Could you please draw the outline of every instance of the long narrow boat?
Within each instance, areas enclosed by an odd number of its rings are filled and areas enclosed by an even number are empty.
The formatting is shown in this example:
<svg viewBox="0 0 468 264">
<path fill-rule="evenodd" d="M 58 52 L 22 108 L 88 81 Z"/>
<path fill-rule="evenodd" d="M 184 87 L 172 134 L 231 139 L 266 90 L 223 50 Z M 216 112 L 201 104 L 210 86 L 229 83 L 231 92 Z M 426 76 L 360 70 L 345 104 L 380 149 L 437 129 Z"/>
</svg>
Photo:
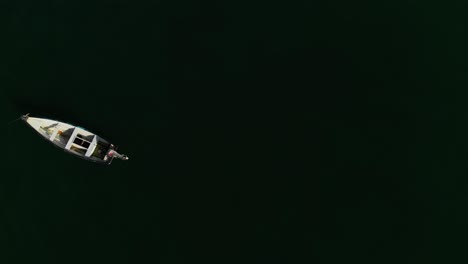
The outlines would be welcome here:
<svg viewBox="0 0 468 264">
<path fill-rule="evenodd" d="M 27 114 L 20 117 L 24 121 L 47 140 L 68 153 L 70 153 L 86 160 L 102 164 L 106 164 L 110 165 L 113 159 L 116 158 L 123 160 L 128 160 L 129 158 L 125 155 L 118 153 L 117 148 L 106 140 L 83 128 L 55 120 L 42 118 L 32 117 Z"/>
</svg>

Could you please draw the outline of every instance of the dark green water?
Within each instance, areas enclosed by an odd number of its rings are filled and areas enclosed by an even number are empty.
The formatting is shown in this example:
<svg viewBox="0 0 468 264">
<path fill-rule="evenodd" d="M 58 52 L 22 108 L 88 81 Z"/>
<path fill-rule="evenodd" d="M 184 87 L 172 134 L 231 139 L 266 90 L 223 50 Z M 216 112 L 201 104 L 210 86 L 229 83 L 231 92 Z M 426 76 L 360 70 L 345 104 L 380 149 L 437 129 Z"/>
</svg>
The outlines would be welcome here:
<svg viewBox="0 0 468 264">
<path fill-rule="evenodd" d="M 116 160 L 110 167 L 92 164 L 61 152 L 20 122 L 3 129 L 2 173 L 0 179 L 0 263 L 417 263 L 464 263 L 467 233 L 467 142 L 466 73 L 468 69 L 466 5 L 454 3 L 439 6 L 422 1 L 409 3 L 293 2 L 182 1 L 143 3 L 124 1 L 67 2 L 59 1 L 6 1 L 1 5 L 1 117 L 5 123 L 29 111 L 32 116 L 55 118 L 85 127 L 118 145 L 131 159 L 127 162 Z"/>
</svg>

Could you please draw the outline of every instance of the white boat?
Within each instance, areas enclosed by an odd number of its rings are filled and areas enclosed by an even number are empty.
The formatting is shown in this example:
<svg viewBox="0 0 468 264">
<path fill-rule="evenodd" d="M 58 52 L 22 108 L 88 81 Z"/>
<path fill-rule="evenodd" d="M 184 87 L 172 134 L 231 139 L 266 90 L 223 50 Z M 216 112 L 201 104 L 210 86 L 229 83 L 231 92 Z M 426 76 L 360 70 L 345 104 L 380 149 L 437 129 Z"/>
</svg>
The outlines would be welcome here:
<svg viewBox="0 0 468 264">
<path fill-rule="evenodd" d="M 106 140 L 83 128 L 55 120 L 34 117 L 30 117 L 29 114 L 21 115 L 21 119 L 29 125 L 42 136 L 51 143 L 67 152 L 75 155 L 86 160 L 103 164 L 110 164 L 114 158 L 125 160 L 130 159 L 125 155 L 121 154 L 116 151 L 117 148 Z"/>
</svg>

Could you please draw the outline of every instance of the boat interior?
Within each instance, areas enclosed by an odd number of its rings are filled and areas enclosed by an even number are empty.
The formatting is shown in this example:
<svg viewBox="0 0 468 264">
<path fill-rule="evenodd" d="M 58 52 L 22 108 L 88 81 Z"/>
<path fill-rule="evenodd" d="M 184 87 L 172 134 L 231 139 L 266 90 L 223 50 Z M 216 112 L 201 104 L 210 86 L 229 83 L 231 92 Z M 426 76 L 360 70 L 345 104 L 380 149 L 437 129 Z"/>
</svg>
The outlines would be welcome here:
<svg viewBox="0 0 468 264">
<path fill-rule="evenodd" d="M 108 160 L 107 153 L 113 147 L 110 143 L 94 134 L 82 128 L 51 120 L 31 118 L 28 118 L 27 122 L 43 136 L 59 147 L 79 156 L 96 161 L 105 162 Z"/>
</svg>

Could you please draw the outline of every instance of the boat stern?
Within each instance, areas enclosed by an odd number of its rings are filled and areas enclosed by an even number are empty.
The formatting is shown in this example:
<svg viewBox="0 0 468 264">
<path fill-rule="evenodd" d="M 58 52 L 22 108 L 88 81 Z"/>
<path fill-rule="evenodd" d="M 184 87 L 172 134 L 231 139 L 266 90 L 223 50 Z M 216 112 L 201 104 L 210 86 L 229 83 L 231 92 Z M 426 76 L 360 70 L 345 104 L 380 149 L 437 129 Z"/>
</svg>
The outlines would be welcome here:
<svg viewBox="0 0 468 264">
<path fill-rule="evenodd" d="M 116 151 L 113 147 L 113 144 L 111 148 L 108 152 L 106 156 L 107 157 L 113 158 L 117 158 L 123 160 L 127 160 L 130 158 L 127 155 L 121 154 Z"/>
</svg>

